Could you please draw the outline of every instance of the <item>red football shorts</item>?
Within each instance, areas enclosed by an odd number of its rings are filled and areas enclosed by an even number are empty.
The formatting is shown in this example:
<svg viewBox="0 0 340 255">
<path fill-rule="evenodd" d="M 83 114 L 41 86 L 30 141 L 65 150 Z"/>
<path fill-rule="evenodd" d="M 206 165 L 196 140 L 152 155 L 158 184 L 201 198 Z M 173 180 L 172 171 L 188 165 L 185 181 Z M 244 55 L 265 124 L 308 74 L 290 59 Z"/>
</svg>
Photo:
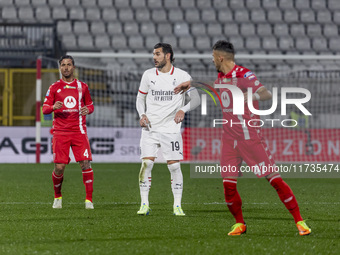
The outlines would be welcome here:
<svg viewBox="0 0 340 255">
<path fill-rule="evenodd" d="M 53 157 L 53 163 L 59 163 L 68 164 L 70 161 L 69 154 L 70 146 L 72 149 L 76 162 L 86 160 L 92 161 L 92 156 L 89 142 L 88 138 L 86 134 L 80 134 L 74 133 L 68 134 L 62 133 L 64 134 L 54 134 L 52 141 Z"/>
<path fill-rule="evenodd" d="M 224 140 L 222 136 L 221 155 L 221 174 L 223 178 L 232 177 L 241 177 L 243 172 L 253 172 L 256 176 L 260 178 L 268 175 L 275 172 L 275 162 L 264 139 L 240 140 L 235 140 L 225 139 Z M 247 166 L 241 165 L 244 160 L 247 164 Z"/>
</svg>

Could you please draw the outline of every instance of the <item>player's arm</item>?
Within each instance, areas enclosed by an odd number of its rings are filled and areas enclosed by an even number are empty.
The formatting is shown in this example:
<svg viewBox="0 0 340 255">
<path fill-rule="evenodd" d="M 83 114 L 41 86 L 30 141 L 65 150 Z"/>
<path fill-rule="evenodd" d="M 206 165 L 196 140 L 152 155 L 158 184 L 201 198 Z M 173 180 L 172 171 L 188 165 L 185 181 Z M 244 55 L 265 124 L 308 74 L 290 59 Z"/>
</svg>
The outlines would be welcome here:
<svg viewBox="0 0 340 255">
<path fill-rule="evenodd" d="M 198 93 L 196 88 L 191 88 L 190 91 L 189 89 L 185 95 L 186 97 L 186 101 L 188 101 L 188 103 L 181 108 L 176 114 L 174 119 L 177 124 L 183 121 L 184 119 L 185 113 L 190 111 L 193 110 L 200 105 L 200 97 Z"/>
<path fill-rule="evenodd" d="M 140 126 L 143 127 L 147 127 L 149 124 L 151 128 L 150 122 L 146 115 L 146 100 L 148 88 L 149 86 L 147 81 L 147 77 L 144 72 L 142 77 L 139 89 L 136 100 L 136 107 L 138 114 L 140 118 Z"/>
<path fill-rule="evenodd" d="M 52 89 L 50 87 L 46 94 L 42 110 L 43 114 L 49 114 L 53 112 L 55 110 L 60 109 L 63 105 L 64 104 L 60 101 L 54 102 L 54 93 Z"/>
<path fill-rule="evenodd" d="M 93 113 L 94 109 L 93 101 L 92 100 L 88 87 L 86 87 L 84 94 L 84 100 L 85 106 L 81 107 L 80 112 L 81 115 L 87 115 Z"/>
<path fill-rule="evenodd" d="M 181 94 L 187 91 L 191 86 L 191 81 L 189 80 L 190 81 L 183 82 L 174 88 L 174 90 L 175 94 L 181 93 L 179 94 Z"/>
<path fill-rule="evenodd" d="M 147 127 L 149 124 L 151 128 L 150 122 L 148 118 L 145 113 L 146 107 L 146 94 L 144 94 L 139 91 L 137 95 L 136 104 L 136 108 L 140 118 L 140 126 L 143 127 Z"/>
<path fill-rule="evenodd" d="M 264 86 L 260 88 L 252 95 L 252 100 L 255 101 L 263 101 L 270 100 L 272 97 L 272 95 L 270 91 L 268 91 Z M 248 99 L 248 94 L 246 91 L 244 94 L 244 99 L 246 103 Z"/>
<path fill-rule="evenodd" d="M 197 81 L 191 80 L 182 83 L 175 87 L 174 90 L 175 94 L 179 94 L 178 93 L 182 94 L 186 92 L 191 88 L 193 87 L 206 88 L 207 85 L 213 87 L 214 89 L 214 82 L 208 81 Z"/>
</svg>

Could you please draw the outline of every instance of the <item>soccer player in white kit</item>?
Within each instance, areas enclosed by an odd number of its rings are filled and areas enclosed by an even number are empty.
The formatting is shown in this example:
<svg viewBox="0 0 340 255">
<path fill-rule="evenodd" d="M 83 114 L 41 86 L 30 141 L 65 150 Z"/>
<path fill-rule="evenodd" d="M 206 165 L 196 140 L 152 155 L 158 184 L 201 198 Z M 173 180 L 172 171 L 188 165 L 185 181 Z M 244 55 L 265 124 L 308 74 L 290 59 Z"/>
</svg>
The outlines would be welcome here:
<svg viewBox="0 0 340 255">
<path fill-rule="evenodd" d="M 159 43 L 154 46 L 153 57 L 155 67 L 145 71 L 142 77 L 136 101 L 136 106 L 140 119 L 140 124 L 143 128 L 140 142 L 142 163 L 139 176 L 139 181 L 141 200 L 141 206 L 138 215 L 148 215 L 150 211 L 148 196 L 151 185 L 151 172 L 160 146 L 164 157 L 167 161 L 168 168 L 171 175 L 171 186 L 174 198 L 173 210 L 173 214 L 177 216 L 184 216 L 185 214 L 182 209 L 181 204 L 183 185 L 183 177 L 180 166 L 180 162 L 183 158 L 183 145 L 181 133 L 181 123 L 184 119 L 185 113 L 197 107 L 200 103 L 199 95 L 196 89 L 189 91 L 185 94 L 174 94 L 174 88 L 181 83 L 191 80 L 191 76 L 186 72 L 172 65 L 174 60 L 172 46 L 166 43 Z M 186 97 L 190 101 L 185 105 Z"/>
</svg>

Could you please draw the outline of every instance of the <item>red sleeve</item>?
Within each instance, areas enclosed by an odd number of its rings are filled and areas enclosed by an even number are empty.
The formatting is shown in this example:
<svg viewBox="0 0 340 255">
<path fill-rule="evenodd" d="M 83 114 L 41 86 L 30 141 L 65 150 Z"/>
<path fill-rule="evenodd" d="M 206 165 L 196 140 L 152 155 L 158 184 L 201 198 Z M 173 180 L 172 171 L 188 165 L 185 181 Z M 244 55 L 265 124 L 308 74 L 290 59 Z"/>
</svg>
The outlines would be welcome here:
<svg viewBox="0 0 340 255">
<path fill-rule="evenodd" d="M 254 94 L 259 88 L 263 87 L 263 86 L 257 78 L 253 72 L 248 69 L 246 69 L 242 72 L 242 76 L 241 89 L 245 91 L 247 90 L 247 88 L 251 87 Z"/>
<path fill-rule="evenodd" d="M 89 111 L 89 115 L 90 114 L 94 111 L 94 107 L 92 99 L 89 91 L 88 86 L 86 86 L 84 94 L 85 103 L 85 107 L 86 105 Z"/>
<path fill-rule="evenodd" d="M 54 92 L 52 88 L 52 86 L 50 86 L 46 94 L 44 101 L 42 110 L 43 114 L 49 114 L 53 112 L 54 98 Z"/>
</svg>

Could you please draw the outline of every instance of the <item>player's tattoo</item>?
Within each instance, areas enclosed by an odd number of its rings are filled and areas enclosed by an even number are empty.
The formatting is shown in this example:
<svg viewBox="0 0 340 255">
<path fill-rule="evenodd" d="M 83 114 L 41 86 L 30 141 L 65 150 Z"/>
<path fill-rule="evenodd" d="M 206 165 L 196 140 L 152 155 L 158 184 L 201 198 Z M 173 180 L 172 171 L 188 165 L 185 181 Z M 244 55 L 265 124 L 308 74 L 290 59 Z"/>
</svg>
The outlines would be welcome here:
<svg viewBox="0 0 340 255">
<path fill-rule="evenodd" d="M 91 166 L 90 161 L 86 160 L 82 161 L 79 161 L 79 162 L 81 169 L 81 170 L 85 170 L 91 168 Z"/>
</svg>

